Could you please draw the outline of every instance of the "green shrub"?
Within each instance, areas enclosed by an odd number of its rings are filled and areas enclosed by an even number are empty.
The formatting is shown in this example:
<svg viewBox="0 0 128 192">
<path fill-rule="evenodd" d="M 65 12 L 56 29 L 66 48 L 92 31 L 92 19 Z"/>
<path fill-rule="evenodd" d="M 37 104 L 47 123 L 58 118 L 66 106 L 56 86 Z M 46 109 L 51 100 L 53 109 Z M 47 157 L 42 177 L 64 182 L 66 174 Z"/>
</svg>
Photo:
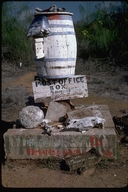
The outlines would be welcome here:
<svg viewBox="0 0 128 192">
<path fill-rule="evenodd" d="M 89 18 L 75 24 L 76 35 L 78 44 L 78 58 L 81 58 L 86 60 L 91 57 L 92 58 L 109 58 L 109 62 L 113 65 L 125 68 L 127 67 L 128 55 L 128 43 L 127 45 L 128 39 L 128 7 L 126 3 L 123 9 L 122 9 L 117 12 L 113 12 L 107 13 L 108 12 L 104 9 L 98 10 L 96 12 L 89 16 Z"/>
<path fill-rule="evenodd" d="M 17 14 L 17 12 L 15 12 L 14 5 L 17 6 L 11 2 L 4 2 L 2 6 L 2 55 L 3 59 L 19 65 L 19 61 L 21 60 L 26 66 L 31 64 L 33 59 L 33 54 L 31 44 L 31 40 L 27 40 L 26 36 L 27 34 L 28 26 L 27 22 L 26 22 L 29 17 L 30 19 L 30 15 L 28 11 L 24 5 L 20 3 L 20 9 Z M 22 13 L 23 11 L 23 14 L 27 14 L 23 17 L 21 13 Z"/>
</svg>

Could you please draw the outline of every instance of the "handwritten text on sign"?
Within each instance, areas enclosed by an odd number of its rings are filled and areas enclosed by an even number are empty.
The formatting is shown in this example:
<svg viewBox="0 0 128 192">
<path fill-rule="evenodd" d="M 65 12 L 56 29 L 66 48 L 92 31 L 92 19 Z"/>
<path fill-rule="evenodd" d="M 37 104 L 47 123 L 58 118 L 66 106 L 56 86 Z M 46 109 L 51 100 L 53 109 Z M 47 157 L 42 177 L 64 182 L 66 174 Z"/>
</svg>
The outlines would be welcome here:
<svg viewBox="0 0 128 192">
<path fill-rule="evenodd" d="M 46 79 L 35 77 L 35 80 L 32 84 L 33 89 L 35 103 L 36 102 L 40 101 L 46 98 L 50 98 L 53 100 L 63 100 L 68 99 L 79 98 L 88 97 L 88 93 L 86 76 L 84 75 L 77 75 L 71 77 L 60 79 Z"/>
</svg>

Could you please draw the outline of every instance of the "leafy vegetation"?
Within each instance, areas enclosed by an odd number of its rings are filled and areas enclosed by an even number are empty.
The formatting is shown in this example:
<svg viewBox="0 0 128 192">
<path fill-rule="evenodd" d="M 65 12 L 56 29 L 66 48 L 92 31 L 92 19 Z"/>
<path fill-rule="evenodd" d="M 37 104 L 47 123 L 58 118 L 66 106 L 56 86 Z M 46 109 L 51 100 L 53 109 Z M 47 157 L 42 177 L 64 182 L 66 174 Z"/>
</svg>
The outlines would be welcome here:
<svg viewBox="0 0 128 192">
<path fill-rule="evenodd" d="M 102 58 L 106 58 L 113 65 L 120 67 L 126 68 L 126 64 L 128 68 L 128 62 L 127 64 L 128 58 L 128 8 L 128 4 L 124 3 L 124 4 L 123 8 L 115 12 L 112 12 L 108 13 L 107 10 L 103 9 L 98 10 L 91 15 L 89 21 L 86 19 L 80 21 L 75 24 L 76 35 L 78 43 L 78 57 L 83 59 L 86 60 L 90 57 L 94 59 L 95 58 L 97 58 L 101 60 Z M 81 6 L 80 7 L 80 11 L 85 11 Z"/>
<path fill-rule="evenodd" d="M 33 55 L 31 45 L 31 40 L 27 40 L 26 36 L 27 34 L 28 26 L 28 22 L 29 20 L 29 23 L 32 18 L 32 16 L 29 11 L 25 3 L 12 3 L 11 1 L 9 2 L 4 2 L 2 5 L 2 57 L 4 61 L 6 61 L 5 60 L 19 65 L 20 60 L 25 64 L 23 65 L 27 65 L 31 64 L 33 57 Z M 17 13 L 16 11 L 17 9 Z"/>
<path fill-rule="evenodd" d="M 85 15 L 86 9 L 80 5 L 79 7 L 81 12 L 84 18 L 74 24 L 75 28 L 78 48 L 77 59 L 83 59 L 84 63 L 91 60 L 93 61 L 98 60 L 101 64 L 101 61 L 105 65 L 104 69 L 111 66 L 116 67 L 120 67 L 125 70 L 128 66 L 128 32 L 128 4 L 123 2 L 123 6 L 119 10 L 107 12 L 106 8 L 99 8 L 91 15 Z M 30 24 L 33 19 L 33 15 L 31 14 L 29 9 L 27 6 L 26 2 L 15 2 L 10 1 L 2 3 L 2 57 L 4 61 L 6 60 L 19 65 L 20 59 L 26 66 L 30 65 L 33 61 L 32 40 L 26 38 L 28 28 Z"/>
</svg>

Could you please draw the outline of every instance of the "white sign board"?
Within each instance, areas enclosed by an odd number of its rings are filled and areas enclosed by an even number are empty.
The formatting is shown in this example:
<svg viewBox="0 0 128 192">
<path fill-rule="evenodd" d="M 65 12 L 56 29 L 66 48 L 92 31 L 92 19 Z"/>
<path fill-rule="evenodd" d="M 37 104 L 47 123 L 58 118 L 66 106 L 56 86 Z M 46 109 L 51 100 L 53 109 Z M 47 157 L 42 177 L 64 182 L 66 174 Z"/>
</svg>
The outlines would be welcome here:
<svg viewBox="0 0 128 192">
<path fill-rule="evenodd" d="M 67 78 L 57 79 L 45 79 L 37 77 L 35 77 L 35 81 L 32 82 L 32 86 L 33 90 L 34 98 L 35 103 L 42 102 L 43 102 L 49 98 L 51 100 L 57 101 L 58 100 L 64 100 L 78 98 L 88 97 L 88 92 L 86 76 L 84 75 L 76 75 Z"/>
</svg>

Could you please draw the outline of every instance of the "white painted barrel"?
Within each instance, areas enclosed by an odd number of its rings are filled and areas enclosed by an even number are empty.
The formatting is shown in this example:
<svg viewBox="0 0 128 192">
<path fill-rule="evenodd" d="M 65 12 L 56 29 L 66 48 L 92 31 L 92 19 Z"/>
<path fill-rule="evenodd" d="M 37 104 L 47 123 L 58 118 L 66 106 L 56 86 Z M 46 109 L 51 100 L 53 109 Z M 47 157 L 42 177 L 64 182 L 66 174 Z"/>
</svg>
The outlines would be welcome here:
<svg viewBox="0 0 128 192">
<path fill-rule="evenodd" d="M 41 15 L 47 17 L 49 25 L 50 32 L 47 36 L 42 38 L 43 43 L 43 50 L 39 50 L 43 52 L 44 56 L 43 58 L 35 58 L 35 61 L 37 73 L 38 76 L 44 78 L 48 78 L 52 79 L 57 78 L 64 78 L 75 75 L 76 58 L 77 52 L 77 45 L 74 27 L 72 17 L 73 13 L 65 12 L 42 12 Z"/>
</svg>

